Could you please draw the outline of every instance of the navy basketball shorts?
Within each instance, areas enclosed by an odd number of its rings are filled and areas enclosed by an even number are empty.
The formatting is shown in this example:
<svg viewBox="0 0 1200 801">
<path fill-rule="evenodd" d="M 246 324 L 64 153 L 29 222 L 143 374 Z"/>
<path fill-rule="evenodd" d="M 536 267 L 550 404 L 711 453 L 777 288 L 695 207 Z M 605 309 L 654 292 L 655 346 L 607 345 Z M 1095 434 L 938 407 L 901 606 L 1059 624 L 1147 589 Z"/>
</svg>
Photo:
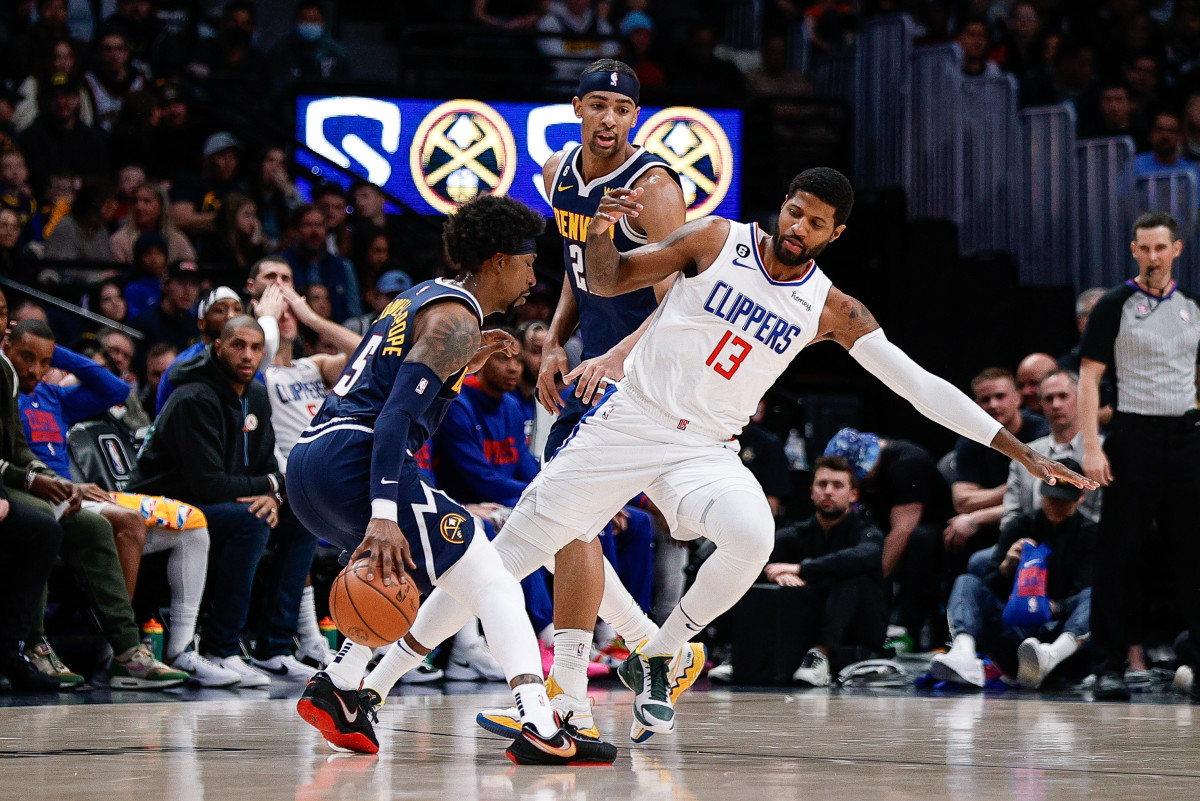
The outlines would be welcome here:
<svg viewBox="0 0 1200 801">
<path fill-rule="evenodd" d="M 370 481 L 373 432 L 361 424 L 332 421 L 316 431 L 305 432 L 289 455 L 287 478 L 288 500 L 304 527 L 318 537 L 352 554 L 361 543 L 371 515 Z M 418 496 L 399 500 L 397 510 L 397 522 L 408 541 L 417 569 L 410 574 L 422 592 L 428 594 L 437 583 L 439 577 L 463 556 L 476 533 L 478 522 L 465 508 L 421 479 L 415 491 Z M 409 454 L 403 470 L 419 470 L 415 461 Z"/>
</svg>

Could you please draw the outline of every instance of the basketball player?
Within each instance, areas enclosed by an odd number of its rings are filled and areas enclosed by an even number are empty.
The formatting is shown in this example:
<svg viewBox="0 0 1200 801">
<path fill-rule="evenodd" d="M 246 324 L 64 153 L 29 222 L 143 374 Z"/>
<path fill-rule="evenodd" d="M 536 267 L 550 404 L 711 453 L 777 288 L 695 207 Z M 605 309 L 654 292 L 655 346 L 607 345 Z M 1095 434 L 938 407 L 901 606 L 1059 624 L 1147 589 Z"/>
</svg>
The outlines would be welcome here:
<svg viewBox="0 0 1200 801">
<path fill-rule="evenodd" d="M 533 285 L 534 238 L 545 225 L 537 213 L 507 197 L 483 196 L 461 206 L 445 223 L 443 237 L 448 257 L 461 268 L 459 281 L 429 280 L 398 296 L 373 324 L 315 418 L 288 457 L 289 497 L 303 526 L 369 562 L 368 579 L 379 573 L 389 585 L 406 566 L 417 587 L 428 594 L 437 586 L 464 609 L 479 617 L 494 653 L 504 669 L 523 719 L 523 730 L 506 752 L 518 764 L 612 763 L 617 751 L 611 744 L 580 736 L 568 720 L 560 719 L 550 705 L 542 680 L 540 654 L 518 581 L 503 566 L 475 518 L 460 505 L 423 482 L 412 454 L 427 440 L 457 396 L 463 378 L 499 349 L 515 355 L 515 341 L 504 333 L 479 331 L 485 315 L 503 311 L 526 296 Z M 369 720 L 383 698 L 357 689 L 372 649 L 347 640 L 331 667 L 310 679 L 297 709 L 336 748 L 374 753 L 379 747 Z M 423 658 L 438 643 L 409 635 L 398 647 L 404 653 Z"/>
<path fill-rule="evenodd" d="M 607 232 L 621 220 L 643 212 L 640 189 L 618 189 L 603 198 L 589 227 L 586 256 L 590 290 L 605 296 L 650 286 L 675 273 L 681 274 L 625 364 L 625 375 L 581 421 L 567 444 L 529 486 L 493 545 L 518 578 L 547 563 L 570 539 L 591 537 L 628 498 L 643 490 L 659 508 L 677 539 L 709 538 L 718 548 L 660 630 L 642 613 L 605 563 L 585 581 L 604 588 L 598 612 L 629 643 L 641 643 L 617 672 L 634 693 L 634 731 L 671 732 L 675 724 L 669 662 L 689 640 L 741 597 L 764 567 L 774 544 L 774 521 L 762 489 L 738 457 L 737 433 L 747 424 L 760 399 L 803 347 L 818 341 L 836 341 L 874 375 L 932 419 L 965 436 L 1000 450 L 1041 479 L 1094 489 L 1095 483 L 1030 450 L 951 384 L 926 372 L 889 341 L 864 305 L 836 289 L 815 264 L 815 257 L 842 234 L 853 203 L 853 190 L 843 174 L 822 167 L 799 174 L 791 183 L 773 236 L 754 226 L 711 216 L 685 225 L 662 242 L 619 254 Z M 469 613 L 447 594 L 435 592 L 420 609 L 412 631 L 428 642 L 451 633 Z"/>
</svg>

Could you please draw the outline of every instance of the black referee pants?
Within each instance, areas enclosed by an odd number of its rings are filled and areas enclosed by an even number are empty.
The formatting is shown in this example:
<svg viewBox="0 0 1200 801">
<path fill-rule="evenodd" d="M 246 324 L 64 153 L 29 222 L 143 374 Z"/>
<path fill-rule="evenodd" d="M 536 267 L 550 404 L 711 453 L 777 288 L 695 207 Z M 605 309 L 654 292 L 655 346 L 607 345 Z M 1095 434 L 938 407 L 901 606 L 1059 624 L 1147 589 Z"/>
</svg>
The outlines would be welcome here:
<svg viewBox="0 0 1200 801">
<path fill-rule="evenodd" d="M 1173 419 L 1117 413 L 1104 446 L 1113 474 L 1113 483 L 1104 489 L 1093 585 L 1091 627 L 1098 670 L 1122 673 L 1134 632 L 1140 630 L 1136 618 L 1145 596 L 1138 567 L 1143 548 L 1156 524 L 1166 545 L 1171 564 L 1161 566 L 1160 574 L 1172 582 L 1181 611 L 1192 631 L 1200 631 L 1200 434 L 1195 413 Z"/>
</svg>

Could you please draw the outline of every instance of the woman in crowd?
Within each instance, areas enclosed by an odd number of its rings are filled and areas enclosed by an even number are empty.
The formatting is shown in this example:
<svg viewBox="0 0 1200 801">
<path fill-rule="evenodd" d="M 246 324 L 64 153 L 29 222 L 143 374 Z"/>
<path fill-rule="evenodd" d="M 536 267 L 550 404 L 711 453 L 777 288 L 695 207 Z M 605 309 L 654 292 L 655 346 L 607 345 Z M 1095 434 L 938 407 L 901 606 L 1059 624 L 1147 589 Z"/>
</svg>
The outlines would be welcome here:
<svg viewBox="0 0 1200 801">
<path fill-rule="evenodd" d="M 155 183 L 146 183 L 134 193 L 134 204 L 126 224 L 113 235 L 110 243 L 114 260 L 124 263 L 134 262 L 134 244 L 140 235 L 152 232 L 158 233 L 167 245 L 166 255 L 168 261 L 181 260 L 196 260 L 196 254 L 192 244 L 182 232 L 172 224 L 163 185 Z"/>
<path fill-rule="evenodd" d="M 198 243 L 199 261 L 243 274 L 256 262 L 265 255 L 263 228 L 258 216 L 256 203 L 248 197 L 239 193 L 232 193 L 225 200 L 218 212 L 214 230 L 203 236 Z"/>
<path fill-rule="evenodd" d="M 80 260 L 96 262 L 113 262 L 108 224 L 116 215 L 117 208 L 116 193 L 112 184 L 85 181 L 77 193 L 69 214 L 58 223 L 46 242 L 44 258 L 51 260 Z"/>
<path fill-rule="evenodd" d="M 55 43 L 47 52 L 47 58 L 22 82 L 17 91 L 22 97 L 14 109 L 12 124 L 16 131 L 22 132 L 30 126 L 39 113 L 38 100 L 40 87 L 48 85 L 51 76 L 57 73 L 64 73 L 79 78 L 81 73 L 75 45 L 69 40 L 64 39 Z M 91 126 L 94 121 L 94 105 L 85 85 L 80 80 L 80 122 Z"/>
<path fill-rule="evenodd" d="M 257 210 L 262 226 L 263 244 L 269 252 L 277 251 L 286 226 L 289 212 L 303 202 L 287 171 L 287 155 L 281 147 L 271 146 L 265 150 L 250 178 L 251 196 L 257 206 Z"/>
</svg>

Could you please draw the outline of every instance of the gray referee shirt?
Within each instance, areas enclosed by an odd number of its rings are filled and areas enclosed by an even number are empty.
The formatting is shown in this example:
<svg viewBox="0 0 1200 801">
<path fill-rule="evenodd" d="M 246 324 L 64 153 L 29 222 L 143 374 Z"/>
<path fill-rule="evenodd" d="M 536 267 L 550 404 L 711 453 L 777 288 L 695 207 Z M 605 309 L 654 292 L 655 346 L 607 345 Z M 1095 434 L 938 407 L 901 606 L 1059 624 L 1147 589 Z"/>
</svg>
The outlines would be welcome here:
<svg viewBox="0 0 1200 801">
<path fill-rule="evenodd" d="M 1179 416 L 1196 407 L 1196 371 L 1200 348 L 1200 305 L 1191 297 L 1174 287 L 1163 299 L 1150 295 L 1131 280 L 1105 293 L 1094 307 L 1081 342 L 1081 356 L 1114 367 L 1117 389 L 1116 408 L 1119 412 L 1150 416 Z"/>
</svg>

